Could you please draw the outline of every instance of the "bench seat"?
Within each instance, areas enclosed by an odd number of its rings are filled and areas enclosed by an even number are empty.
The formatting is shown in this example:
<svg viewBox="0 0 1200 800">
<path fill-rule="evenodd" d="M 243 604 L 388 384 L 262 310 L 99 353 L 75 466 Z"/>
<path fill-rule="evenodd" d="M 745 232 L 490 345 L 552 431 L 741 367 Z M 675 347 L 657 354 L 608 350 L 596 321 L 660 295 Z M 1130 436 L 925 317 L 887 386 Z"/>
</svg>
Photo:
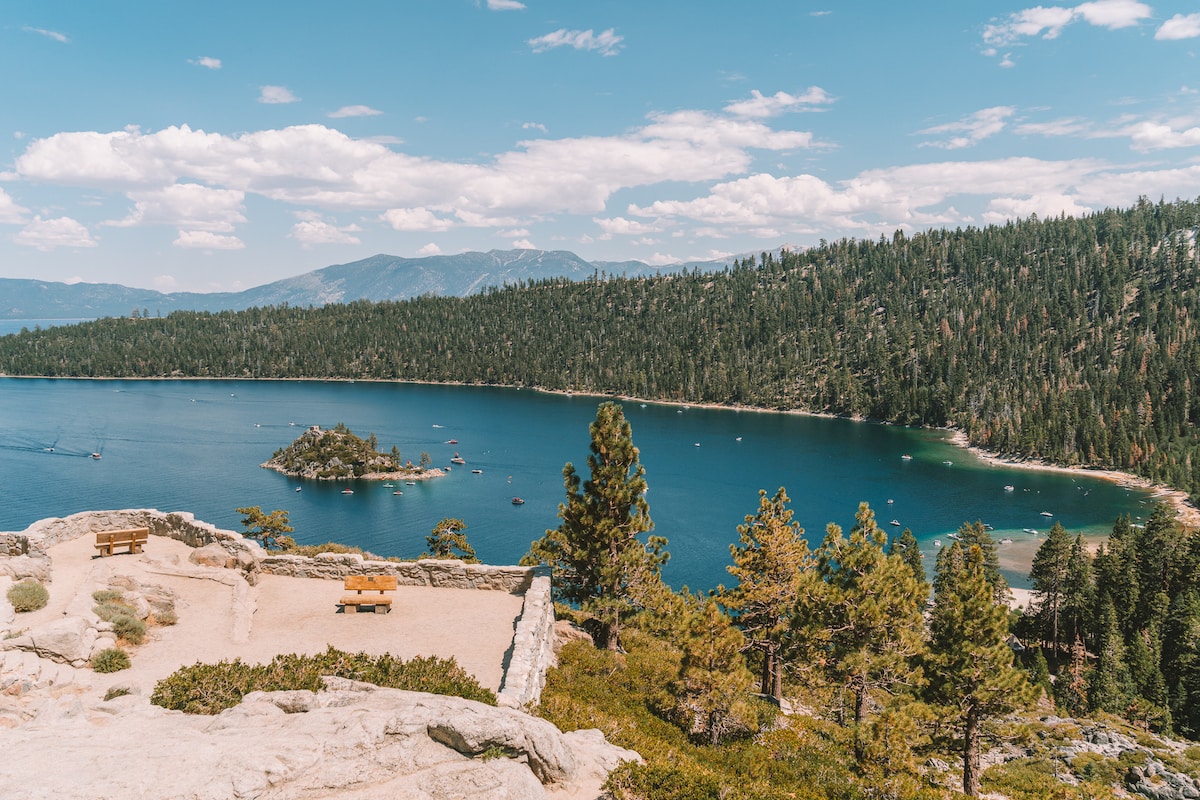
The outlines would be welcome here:
<svg viewBox="0 0 1200 800">
<path fill-rule="evenodd" d="M 149 528 L 136 528 L 120 530 L 96 532 L 95 548 L 99 550 L 102 557 L 114 554 L 116 548 L 128 548 L 129 554 L 135 554 L 141 552 L 141 546 L 148 542 Z"/>
<path fill-rule="evenodd" d="M 396 591 L 398 583 L 397 577 L 393 575 L 352 575 L 344 578 L 344 594 L 338 604 L 347 613 L 356 613 L 360 606 L 373 606 L 375 613 L 389 613 L 394 598 L 384 592 Z"/>
</svg>

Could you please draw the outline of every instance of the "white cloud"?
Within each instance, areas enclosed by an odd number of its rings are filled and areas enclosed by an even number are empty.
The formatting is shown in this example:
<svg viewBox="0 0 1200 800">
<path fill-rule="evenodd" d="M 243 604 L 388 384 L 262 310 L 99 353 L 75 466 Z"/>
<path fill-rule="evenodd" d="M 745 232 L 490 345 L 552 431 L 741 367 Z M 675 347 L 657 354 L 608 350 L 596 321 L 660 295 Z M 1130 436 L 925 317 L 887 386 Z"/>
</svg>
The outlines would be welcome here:
<svg viewBox="0 0 1200 800">
<path fill-rule="evenodd" d="M 0 223 L 7 224 L 19 224 L 26 221 L 28 210 L 20 206 L 0 187 Z"/>
<path fill-rule="evenodd" d="M 177 281 L 175 277 L 170 275 L 160 275 L 153 278 L 152 282 L 155 288 L 161 291 L 168 292 L 173 291 L 177 285 Z"/>
<path fill-rule="evenodd" d="M 997 106 L 978 111 L 960 120 L 924 129 L 917 133 L 934 135 L 948 133 L 961 135 L 942 140 L 922 143 L 920 146 L 936 147 L 946 149 L 958 149 L 973 145 L 1002 131 L 1008 118 L 1012 116 L 1015 110 L 1008 106 Z"/>
<path fill-rule="evenodd" d="M 326 117 L 333 118 L 344 118 L 353 117 L 376 116 L 381 115 L 383 112 L 365 105 L 352 105 L 348 106 L 344 106 L 335 111 L 328 113 Z"/>
<path fill-rule="evenodd" d="M 150 224 L 158 224 L 200 230 L 231 232 L 236 224 L 244 223 L 244 191 L 212 188 L 192 183 L 171 185 L 160 189 L 127 192 L 127 196 L 136 204 L 133 210 L 125 219 L 106 223 L 116 227 L 132 227 Z"/>
<path fill-rule="evenodd" d="M 206 231 L 194 231 L 180 230 L 177 237 L 172 244 L 177 247 L 189 249 L 222 250 L 236 250 L 245 248 L 244 242 L 234 236 L 222 235 Z"/>
<path fill-rule="evenodd" d="M 418 255 L 428 256 L 439 255 L 443 252 L 437 244 L 430 242 L 417 250 Z"/>
<path fill-rule="evenodd" d="M 549 132 L 544 124 L 533 122 L 524 122 L 521 127 L 526 130 L 536 130 L 545 133 Z"/>
<path fill-rule="evenodd" d="M 48 252 L 60 247 L 93 247 L 97 245 L 84 225 L 69 217 L 63 217 L 52 219 L 44 219 L 38 216 L 12 238 L 15 243 Z"/>
<path fill-rule="evenodd" d="M 681 259 L 675 257 L 669 254 L 663 254 L 656 252 L 651 256 L 642 260 L 646 263 L 652 266 L 666 266 L 681 263 Z"/>
<path fill-rule="evenodd" d="M 261 93 L 258 99 L 258 103 L 271 104 L 284 104 L 297 102 L 301 99 L 296 96 L 286 87 L 273 85 L 267 85 L 260 88 Z"/>
<path fill-rule="evenodd" d="M 1006 46 L 1025 37 L 1039 36 L 1044 39 L 1056 39 L 1067 25 L 1081 20 L 1091 25 L 1112 30 L 1134 26 L 1153 15 L 1151 7 L 1136 0 L 1095 0 L 1095 2 L 1085 2 L 1073 7 L 1054 6 L 1050 7 L 1037 6 L 1013 13 L 1008 18 L 985 26 L 983 34 L 983 41 L 992 48 Z"/>
<path fill-rule="evenodd" d="M 636 220 L 631 220 L 623 217 L 605 218 L 594 217 L 593 221 L 604 231 L 604 238 L 610 238 L 614 235 L 643 235 L 649 233 L 658 233 L 664 229 L 660 223 L 648 223 Z"/>
<path fill-rule="evenodd" d="M 381 218 L 398 231 L 409 231 L 416 232 L 420 231 L 437 232 L 448 230 L 456 225 L 455 220 L 437 216 L 427 208 L 418 207 L 416 208 L 401 208 L 389 209 L 382 214 Z"/>
<path fill-rule="evenodd" d="M 1155 34 L 1155 40 L 1176 40 L 1200 37 L 1200 12 L 1186 15 L 1177 14 L 1162 24 Z"/>
<path fill-rule="evenodd" d="M 820 110 L 814 107 L 832 103 L 833 99 L 821 87 L 811 86 L 802 95 L 793 95 L 780 91 L 771 96 L 765 96 L 757 90 L 752 90 L 750 99 L 733 103 L 723 109 L 728 113 L 742 117 L 764 118 L 774 116 L 789 110 Z"/>
<path fill-rule="evenodd" d="M 1082 134 L 1089 130 L 1089 124 L 1084 120 L 1077 118 L 1066 118 L 1042 122 L 1027 122 L 1014 126 L 1013 131 L 1019 135 L 1062 136 L 1069 136 Z"/>
<path fill-rule="evenodd" d="M 534 250 L 538 249 L 529 239 L 519 239 L 512 242 L 512 247 L 515 249 L 519 249 Z"/>
<path fill-rule="evenodd" d="M 611 28 L 596 35 L 592 29 L 584 30 L 568 30 L 564 28 L 527 41 L 535 53 L 541 53 L 558 47 L 569 46 L 578 50 L 597 51 L 604 56 L 616 56 L 620 50 L 623 37 L 615 34 L 615 30 Z"/>
<path fill-rule="evenodd" d="M 355 224 L 340 227 L 320 219 L 311 219 L 303 219 L 294 225 L 290 236 L 306 247 L 318 244 L 361 244 L 360 239 L 352 234 L 361 232 L 361 228 Z"/>
<path fill-rule="evenodd" d="M 1176 130 L 1170 125 L 1159 122 L 1146 121 L 1135 124 L 1128 129 L 1131 141 L 1131 146 L 1134 150 L 1145 151 L 1195 146 L 1200 145 L 1200 125 L 1181 130 Z"/>
<path fill-rule="evenodd" d="M 70 39 L 65 35 L 59 32 L 51 30 L 29 26 L 23 26 L 22 30 L 26 32 L 35 33 L 61 43 L 69 43 Z"/>
<path fill-rule="evenodd" d="M 527 7 L 517 0 L 487 0 L 487 9 L 496 11 L 517 10 L 522 10 Z"/>
<path fill-rule="evenodd" d="M 196 59 L 189 59 L 189 63 L 212 70 L 218 70 L 222 68 L 222 61 L 217 58 L 207 56 L 203 56 Z"/>
</svg>

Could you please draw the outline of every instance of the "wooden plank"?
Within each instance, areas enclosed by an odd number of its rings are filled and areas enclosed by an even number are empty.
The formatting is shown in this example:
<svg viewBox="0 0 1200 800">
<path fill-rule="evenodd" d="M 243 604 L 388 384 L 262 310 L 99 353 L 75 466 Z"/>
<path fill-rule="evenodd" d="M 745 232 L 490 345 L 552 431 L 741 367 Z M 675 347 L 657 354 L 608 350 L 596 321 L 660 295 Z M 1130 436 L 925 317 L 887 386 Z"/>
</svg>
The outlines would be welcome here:
<svg viewBox="0 0 1200 800">
<path fill-rule="evenodd" d="M 359 592 L 366 591 L 393 591 L 397 589 L 398 582 L 397 575 L 349 575 L 344 580 L 344 590 L 349 591 L 355 591 Z"/>
</svg>

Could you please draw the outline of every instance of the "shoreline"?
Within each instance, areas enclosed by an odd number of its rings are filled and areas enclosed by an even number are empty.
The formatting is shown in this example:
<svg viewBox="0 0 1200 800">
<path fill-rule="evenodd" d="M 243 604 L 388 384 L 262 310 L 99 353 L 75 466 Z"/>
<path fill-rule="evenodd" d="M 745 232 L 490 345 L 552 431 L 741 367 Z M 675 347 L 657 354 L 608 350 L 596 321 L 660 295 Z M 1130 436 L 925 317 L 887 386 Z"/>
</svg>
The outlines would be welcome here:
<svg viewBox="0 0 1200 800">
<path fill-rule="evenodd" d="M 305 377 L 274 378 L 270 377 L 169 376 L 147 377 L 10 375 L 0 372 L 0 378 L 53 380 L 134 381 L 251 381 L 349 383 L 360 382 L 509 389 L 520 391 L 524 389 L 547 394 L 571 397 L 576 396 L 677 407 L 776 414 L 785 414 L 886 425 L 895 423 L 871 420 L 860 415 L 843 415 L 799 409 L 780 409 L 717 403 L 645 398 L 614 392 L 563 390 L 534 386 L 466 382 L 369 378 Z M 1200 528 L 1200 507 L 1192 502 L 1187 492 L 1170 486 L 1155 483 L 1131 473 L 1089 466 L 1063 466 L 1031 458 L 1001 455 L 970 444 L 965 433 L 957 428 L 923 427 L 919 430 L 941 431 L 947 434 L 949 443 L 969 452 L 986 464 L 1038 471 L 1083 474 L 1118 484 L 1151 491 L 1153 496 L 1172 507 L 1179 522 L 1186 527 Z M 398 479 L 402 476 L 385 477 L 379 479 Z"/>
</svg>

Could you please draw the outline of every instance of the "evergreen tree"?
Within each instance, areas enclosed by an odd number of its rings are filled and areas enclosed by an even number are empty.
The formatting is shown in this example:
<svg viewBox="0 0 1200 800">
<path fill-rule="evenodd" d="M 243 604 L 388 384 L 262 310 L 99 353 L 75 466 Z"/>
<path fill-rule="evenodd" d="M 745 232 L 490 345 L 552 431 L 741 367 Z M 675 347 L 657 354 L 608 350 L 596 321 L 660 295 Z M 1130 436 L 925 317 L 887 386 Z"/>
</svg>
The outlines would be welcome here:
<svg viewBox="0 0 1200 800">
<path fill-rule="evenodd" d="M 722 736 L 737 730 L 752 730 L 755 724 L 754 716 L 747 699 L 752 680 L 741 652 L 745 644 L 745 637 L 710 598 L 684 617 L 682 643 L 683 654 L 675 690 L 678 701 L 676 713 L 682 717 L 687 727 L 701 734 L 708 743 L 716 746 Z"/>
<path fill-rule="evenodd" d="M 782 677 L 785 652 L 790 634 L 790 620 L 804 580 L 812 563 L 803 529 L 791 520 L 793 515 L 785 489 L 781 487 L 772 498 L 763 489 L 759 493 L 759 507 L 756 514 L 745 516 L 745 524 L 738 526 L 739 543 L 729 546 L 733 564 L 725 569 L 739 581 L 731 590 L 719 585 L 715 593 L 718 602 L 733 614 L 735 622 L 745 635 L 750 647 L 760 653 L 763 660 L 760 685 L 760 693 L 782 699 Z"/>
<path fill-rule="evenodd" d="M 1035 554 L 1029 576 L 1036 603 L 1040 639 L 1050 644 L 1053 661 L 1057 664 L 1060 648 L 1060 620 L 1063 604 L 1072 540 L 1061 523 L 1055 522 L 1044 541 Z"/>
<path fill-rule="evenodd" d="M 1063 585 L 1062 610 L 1061 614 L 1065 623 L 1065 638 L 1072 640 L 1081 638 L 1087 643 L 1093 640 L 1088 625 L 1095 602 L 1094 597 L 1095 589 L 1092 577 L 1092 560 L 1081 533 L 1072 543 L 1067 562 Z"/>
<path fill-rule="evenodd" d="M 260 506 L 238 507 L 237 513 L 245 515 L 241 523 L 246 530 L 245 536 L 259 540 L 265 549 L 286 549 L 296 544 L 287 534 L 295 530 L 289 523 L 287 510 L 277 509 L 269 514 L 263 513 Z"/>
<path fill-rule="evenodd" d="M 865 756 L 867 715 L 872 696 L 879 691 L 894 691 L 903 687 L 914 689 L 921 683 L 921 670 L 914 668 L 913 659 L 922 651 L 924 628 L 922 609 L 926 598 L 909 565 L 899 556 L 884 554 L 887 536 L 877 525 L 872 511 L 866 503 L 861 503 L 848 539 L 837 524 L 829 524 L 824 542 L 817 553 L 817 574 L 821 580 L 798 602 L 796 623 L 807 640 L 815 644 L 823 659 L 827 679 L 850 693 L 853 709 L 856 759 L 861 762 Z"/>
<path fill-rule="evenodd" d="M 909 528 L 905 528 L 899 537 L 889 545 L 889 555 L 899 555 L 913 572 L 914 577 L 928 593 L 929 585 L 924 566 L 923 555 L 920 550 L 918 540 Z"/>
<path fill-rule="evenodd" d="M 987 719 L 1016 710 L 1028 702 L 1031 694 L 1022 671 L 1013 666 L 1013 652 L 1008 645 L 1008 609 L 995 601 L 994 587 L 987 579 L 982 550 L 976 545 L 963 553 L 961 543 L 956 542 L 948 549 L 960 552 L 939 560 L 934 605 L 930 621 L 930 643 L 925 672 L 929 679 L 928 693 L 932 700 L 947 708 L 962 732 L 963 792 L 970 796 L 977 796 L 980 788 L 980 761 L 982 725 Z"/>
<path fill-rule="evenodd" d="M 599 405 L 595 421 L 589 426 L 591 442 L 587 463 L 591 476 L 583 482 L 570 462 L 563 470 L 567 500 L 559 506 L 560 526 L 533 543 L 524 563 L 546 563 L 553 569 L 553 585 L 560 599 L 577 604 L 597 621 L 600 629 L 600 640 L 607 649 L 618 650 L 622 621 L 637 609 L 652 588 L 661 583 L 661 569 L 667 558 L 665 537 L 650 536 L 645 543 L 639 537 L 653 528 L 645 495 L 647 487 L 638 449 L 633 444 L 631 429 L 618 403 L 608 402 Z"/>
<path fill-rule="evenodd" d="M 463 520 L 456 518 L 443 518 L 433 528 L 431 534 L 426 537 L 431 557 L 435 559 L 458 559 L 468 563 L 478 563 L 478 559 L 472 546 L 468 542 L 465 532 L 467 525 Z"/>
<path fill-rule="evenodd" d="M 1091 710 L 1122 714 L 1128 706 L 1132 690 L 1132 683 L 1126 663 L 1124 643 L 1115 609 L 1109 595 L 1104 592 L 1098 606 L 1100 610 L 1095 637 L 1096 660 L 1089 675 L 1087 694 Z"/>
<path fill-rule="evenodd" d="M 980 548 L 985 577 L 991 586 L 997 603 L 1007 604 L 1009 597 L 1008 584 L 1001 574 L 996 543 L 982 522 L 977 520 L 973 523 L 965 523 L 958 529 L 959 541 L 964 554 L 968 552 L 973 545 Z"/>
</svg>

